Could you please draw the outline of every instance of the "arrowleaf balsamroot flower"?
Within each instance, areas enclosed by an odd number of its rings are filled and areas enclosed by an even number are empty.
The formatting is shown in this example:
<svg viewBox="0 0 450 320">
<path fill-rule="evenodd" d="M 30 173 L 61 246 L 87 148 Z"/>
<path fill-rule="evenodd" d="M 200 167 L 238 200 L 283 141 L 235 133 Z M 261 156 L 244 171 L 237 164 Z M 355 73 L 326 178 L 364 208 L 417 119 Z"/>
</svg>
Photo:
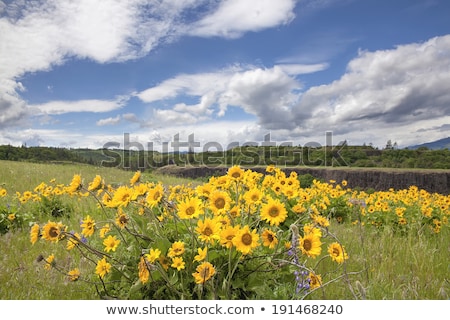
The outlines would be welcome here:
<svg viewBox="0 0 450 320">
<path fill-rule="evenodd" d="M 114 251 L 112 252 L 116 251 L 117 248 L 121 241 L 114 236 L 109 235 L 103 242 L 104 247 L 105 246 L 104 250 L 107 252 Z"/>
<path fill-rule="evenodd" d="M 105 257 L 102 258 L 102 259 L 97 262 L 95 274 L 97 274 L 102 280 L 111 270 L 112 265 L 111 264 L 107 262 Z"/>
<path fill-rule="evenodd" d="M 139 182 L 141 177 L 141 171 L 136 171 L 132 178 L 130 180 L 130 185 L 132 186 Z"/>
<path fill-rule="evenodd" d="M 194 261 L 198 261 L 198 262 L 202 261 L 206 258 L 207 254 L 207 247 L 203 248 L 202 250 L 202 248 L 198 248 L 198 251 L 197 249 L 198 254 L 194 257 Z"/>
<path fill-rule="evenodd" d="M 242 229 L 240 229 L 236 235 L 232 240 L 233 245 L 235 246 L 238 251 L 244 254 L 248 254 L 252 252 L 252 250 L 258 247 L 259 245 L 259 236 L 256 229 L 250 230 L 249 226 L 245 225 Z"/>
<path fill-rule="evenodd" d="M 103 186 L 103 181 L 101 176 L 100 175 L 96 175 L 92 182 L 89 183 L 88 187 L 88 191 L 94 191 L 102 188 Z"/>
<path fill-rule="evenodd" d="M 345 250 L 344 246 L 343 246 L 337 242 L 332 242 L 328 247 L 328 252 L 332 260 L 340 264 L 344 262 L 344 261 L 348 259 L 348 256 Z"/>
<path fill-rule="evenodd" d="M 72 194 L 81 189 L 82 185 L 82 180 L 80 175 L 76 174 L 77 175 L 74 175 L 72 180 L 69 186 L 67 188 L 66 186 L 66 191 L 68 194 Z"/>
<path fill-rule="evenodd" d="M 205 220 L 204 221 L 200 220 L 197 222 L 197 226 L 195 230 L 197 232 L 198 236 L 199 239 L 207 243 L 213 243 L 217 240 L 220 240 L 221 223 L 218 220 L 209 218 L 205 218 Z"/>
<path fill-rule="evenodd" d="M 90 215 L 87 215 L 85 219 L 83 221 L 82 219 L 81 228 L 83 228 L 81 233 L 86 237 L 88 237 L 92 236 L 95 230 L 95 224 L 96 226 L 95 220 L 90 217 Z"/>
<path fill-rule="evenodd" d="M 227 226 L 223 229 L 222 230 L 220 234 L 220 244 L 225 247 L 227 248 L 231 248 L 233 246 L 233 242 L 232 241 L 239 231 L 239 226 L 233 226 L 229 225 L 231 226 Z"/>
<path fill-rule="evenodd" d="M 211 263 L 207 262 L 203 262 L 203 263 L 198 266 L 197 265 L 196 271 L 198 271 L 192 274 L 197 284 L 202 284 L 212 278 L 216 272 L 215 268 Z"/>
<path fill-rule="evenodd" d="M 46 259 L 45 258 L 46 264 L 44 265 L 44 269 L 49 270 L 55 265 L 55 260 L 54 262 L 55 257 L 54 254 L 49 255 Z"/>
<path fill-rule="evenodd" d="M 151 263 L 153 263 L 157 260 L 158 260 L 161 254 L 161 250 L 157 249 L 155 249 L 151 248 L 148 254 L 145 255 L 146 259 Z"/>
<path fill-rule="evenodd" d="M 70 270 L 67 275 L 68 276 L 68 280 L 72 282 L 74 282 L 78 280 L 80 276 L 81 273 L 80 272 L 78 268 L 77 268 Z"/>
<path fill-rule="evenodd" d="M 313 233 L 309 233 L 311 234 L 306 234 L 302 237 L 299 240 L 299 248 L 303 254 L 309 256 L 307 257 L 315 258 L 321 254 L 322 247 L 321 249 L 321 247 L 322 243 L 320 237 L 319 237 Z"/>
<path fill-rule="evenodd" d="M 172 260 L 172 262 L 171 267 L 175 268 L 179 271 L 183 269 L 185 269 L 185 262 L 184 262 L 182 257 L 174 257 Z"/>
<path fill-rule="evenodd" d="M 164 187 L 160 184 L 158 184 L 149 190 L 148 191 L 146 198 L 146 202 L 149 207 L 152 208 L 160 203 L 160 202 L 164 195 Z"/>
<path fill-rule="evenodd" d="M 68 250 L 72 250 L 77 245 L 80 240 L 81 242 L 81 236 L 77 233 L 70 233 L 73 235 L 67 237 L 67 242 L 66 249 Z"/>
<path fill-rule="evenodd" d="M 30 233 L 30 242 L 33 244 L 37 242 L 39 238 L 40 234 L 40 226 L 38 224 L 34 224 L 31 228 Z"/>
<path fill-rule="evenodd" d="M 143 285 L 144 284 L 147 283 L 149 279 L 150 273 L 147 266 L 147 263 L 144 256 L 141 256 L 140 259 L 138 266 L 138 275 L 139 279 Z"/>
<path fill-rule="evenodd" d="M 174 257 L 182 255 L 185 251 L 185 246 L 184 242 L 180 241 L 177 241 L 172 244 L 171 248 L 169 248 L 168 255 L 169 258 L 174 258 Z"/>
<path fill-rule="evenodd" d="M 247 205 L 258 205 L 261 203 L 263 196 L 263 192 L 259 189 L 256 187 L 249 190 L 244 193 L 243 197 Z"/>
<path fill-rule="evenodd" d="M 239 180 L 243 178 L 244 174 L 244 170 L 237 165 L 235 165 L 229 168 L 227 173 L 228 177 L 232 179 L 233 180 Z"/>
<path fill-rule="evenodd" d="M 193 219 L 198 217 L 199 215 L 203 213 L 202 208 L 202 204 L 201 200 L 197 197 L 187 197 L 177 205 L 178 211 L 178 215 L 180 219 Z"/>
<path fill-rule="evenodd" d="M 278 243 L 278 240 L 276 235 L 272 230 L 266 229 L 262 232 L 261 237 L 263 241 L 263 246 L 269 247 L 270 249 L 274 249 Z"/>
<path fill-rule="evenodd" d="M 46 240 L 53 242 L 58 242 L 60 239 L 62 230 L 64 227 L 61 223 L 51 222 L 53 221 L 48 221 L 48 222 L 43 228 L 42 233 L 42 237 Z"/>
<path fill-rule="evenodd" d="M 310 289 L 314 289 L 320 287 L 322 284 L 322 280 L 321 275 L 315 274 L 310 272 L 309 274 L 310 284 Z"/>
<path fill-rule="evenodd" d="M 117 213 L 116 216 L 115 222 L 117 226 L 118 226 L 122 229 L 124 229 L 129 221 L 129 217 L 123 212 L 122 208 L 119 208 Z"/>
<path fill-rule="evenodd" d="M 280 200 L 276 199 L 270 199 L 267 203 L 262 206 L 261 211 L 261 219 L 266 220 L 270 225 L 274 225 L 278 226 L 279 225 L 286 220 L 287 216 L 287 211 L 284 205 Z"/>
<path fill-rule="evenodd" d="M 109 204 L 110 207 L 126 207 L 132 201 L 134 194 L 134 193 L 133 189 L 127 186 L 119 186 L 115 191 Z"/>
<path fill-rule="evenodd" d="M 231 199 L 227 192 L 218 190 L 215 190 L 210 194 L 209 199 L 209 207 L 215 215 L 219 215 L 224 213 L 228 211 L 231 205 Z"/>
</svg>

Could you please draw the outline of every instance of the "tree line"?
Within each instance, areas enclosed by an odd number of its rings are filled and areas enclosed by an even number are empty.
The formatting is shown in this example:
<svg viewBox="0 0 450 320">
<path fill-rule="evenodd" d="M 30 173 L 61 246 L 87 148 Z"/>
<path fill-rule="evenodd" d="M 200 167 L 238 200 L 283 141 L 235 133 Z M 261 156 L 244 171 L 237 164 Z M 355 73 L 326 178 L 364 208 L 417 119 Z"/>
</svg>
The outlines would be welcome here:
<svg viewBox="0 0 450 320">
<path fill-rule="evenodd" d="M 166 165 L 191 166 L 230 166 L 234 165 L 249 166 L 263 166 L 272 165 L 291 167 L 303 166 L 364 167 L 395 168 L 450 169 L 450 149 L 432 150 L 424 147 L 416 149 L 378 149 L 371 146 L 353 146 L 345 145 L 329 147 L 263 146 L 242 146 L 223 151 L 164 153 L 154 151 L 109 149 L 76 149 L 49 147 L 29 147 L 25 146 L 17 147 L 9 145 L 0 145 L 0 160 L 40 162 L 72 162 L 89 164 L 98 166 L 117 167 L 129 170 L 143 170 L 161 167 Z"/>
</svg>

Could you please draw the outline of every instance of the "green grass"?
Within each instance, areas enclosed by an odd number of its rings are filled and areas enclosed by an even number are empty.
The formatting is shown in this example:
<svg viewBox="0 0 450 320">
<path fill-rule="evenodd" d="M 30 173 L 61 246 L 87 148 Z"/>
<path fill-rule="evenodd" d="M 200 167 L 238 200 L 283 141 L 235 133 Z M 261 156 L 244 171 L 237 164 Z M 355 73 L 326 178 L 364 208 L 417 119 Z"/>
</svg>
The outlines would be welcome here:
<svg viewBox="0 0 450 320">
<path fill-rule="evenodd" d="M 332 225 L 330 229 L 345 246 L 350 258 L 344 265 L 347 275 L 312 293 L 308 298 L 317 299 L 386 299 L 390 300 L 407 299 L 424 299 L 441 300 L 450 298 L 450 228 L 443 228 L 440 234 L 433 235 L 426 233 L 395 234 L 390 228 L 379 229 L 359 227 L 349 223 Z M 0 299 L 31 300 L 44 299 L 49 300 L 58 299 L 81 300 L 98 299 L 96 288 L 91 284 L 84 282 L 69 283 L 63 274 L 44 270 L 43 263 L 36 260 L 40 256 L 46 257 L 52 253 L 59 258 L 58 264 L 68 266 L 83 266 L 82 258 L 73 258 L 62 245 L 54 244 L 50 245 L 41 241 L 32 246 L 29 239 L 29 229 L 25 228 L 0 235 Z M 0 185 L 13 195 L 15 191 L 23 192 L 32 189 L 43 181 L 47 183 L 54 178 L 57 182 L 66 184 L 70 182 L 74 174 L 80 174 L 87 185 L 98 173 L 109 183 L 126 184 L 133 174 L 119 169 L 67 164 L 63 165 L 0 161 Z M 94 201 L 64 200 L 74 208 L 73 214 L 59 219 L 69 226 L 77 225 L 81 217 L 88 213 L 97 216 L 101 214 Z M 143 180 L 158 180 L 167 185 L 198 183 L 187 179 L 144 173 Z M 38 212 L 36 203 L 27 203 L 27 210 Z M 326 263 L 321 264 L 325 271 L 337 266 Z M 44 223 L 49 217 L 37 215 L 36 219 Z M 5 200 L 0 198 L 0 204 Z"/>
<path fill-rule="evenodd" d="M 450 298 L 450 267 L 449 263 L 450 251 L 450 233 L 448 228 L 444 229 L 441 234 L 436 235 L 411 233 L 407 235 L 395 234 L 391 228 L 376 229 L 361 228 L 347 224 L 333 224 L 330 228 L 344 245 L 349 255 L 345 268 L 348 274 L 348 278 L 331 284 L 323 292 L 319 290 L 311 296 L 316 299 L 356 299 L 389 300 L 412 300 L 422 299 L 441 300 Z M 332 267 L 331 264 L 324 264 L 324 268 Z"/>
<path fill-rule="evenodd" d="M 58 257 L 60 263 L 68 265 L 79 266 L 78 261 L 74 261 L 63 246 L 57 244 L 49 245 L 41 242 L 31 245 L 29 238 L 29 229 L 13 231 L 0 236 L 0 299 L 25 299 L 29 300 L 42 299 L 97 299 L 96 290 L 91 284 L 81 282 L 69 283 L 61 273 L 44 271 L 42 262 L 37 262 L 37 258 L 41 255 L 45 257 L 53 253 Z M 0 161 L 0 187 L 6 189 L 10 195 L 17 191 L 22 193 L 28 190 L 32 190 L 42 182 L 49 184 L 50 179 L 56 179 L 57 183 L 69 184 L 74 174 L 80 174 L 86 186 L 97 174 L 102 176 L 107 183 L 122 184 L 127 184 L 134 172 L 126 171 L 114 168 L 98 167 L 80 164 L 48 164 L 5 161 Z M 72 226 L 77 225 L 81 217 L 87 213 L 94 213 L 99 211 L 94 201 L 90 198 L 83 202 L 66 197 L 64 203 L 75 208 L 75 213 L 67 217 L 61 217 L 60 221 Z M 142 173 L 142 180 L 150 180 L 161 181 L 167 186 L 172 185 L 193 183 L 190 180 L 161 175 Z M 50 217 L 38 216 L 38 205 L 34 203 L 27 203 L 24 207 L 35 216 L 37 222 L 44 222 Z M 0 199 L 0 204 L 5 200 Z"/>
<path fill-rule="evenodd" d="M 66 184 L 70 182 L 74 174 L 81 174 L 85 184 L 91 181 L 97 174 L 102 176 L 106 182 L 114 184 L 127 183 L 132 176 L 134 172 L 121 170 L 117 168 L 99 167 L 81 164 L 50 164 L 9 161 L 0 160 L 0 185 L 10 193 L 17 191 L 22 192 L 32 189 L 42 182 L 48 183 L 52 179 L 56 179 L 57 182 Z M 159 180 L 168 185 L 173 184 L 188 183 L 193 181 L 187 179 L 177 178 L 166 175 L 143 172 L 143 179 L 152 180 Z"/>
</svg>

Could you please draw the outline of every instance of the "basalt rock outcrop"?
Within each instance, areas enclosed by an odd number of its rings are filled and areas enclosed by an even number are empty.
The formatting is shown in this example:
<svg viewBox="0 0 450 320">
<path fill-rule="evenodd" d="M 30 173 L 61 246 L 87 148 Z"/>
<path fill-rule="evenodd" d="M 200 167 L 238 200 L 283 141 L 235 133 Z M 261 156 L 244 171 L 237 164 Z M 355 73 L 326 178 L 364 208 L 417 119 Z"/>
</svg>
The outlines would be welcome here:
<svg viewBox="0 0 450 320">
<path fill-rule="evenodd" d="M 446 195 L 450 194 L 450 170 L 410 170 L 366 168 L 334 168 L 295 167 L 291 168 L 280 168 L 288 174 L 293 170 L 299 175 L 309 174 L 318 179 L 325 181 L 335 180 L 338 183 L 344 180 L 348 181 L 347 187 L 365 189 L 372 189 L 379 191 L 392 189 L 396 190 L 408 188 L 413 185 L 432 193 L 434 192 Z M 158 169 L 158 173 L 193 179 L 200 178 L 204 178 L 226 174 L 228 168 L 224 167 L 208 167 L 204 166 L 194 167 L 185 167 L 170 165 Z M 265 172 L 265 168 L 259 167 L 249 169 L 259 172 Z"/>
</svg>

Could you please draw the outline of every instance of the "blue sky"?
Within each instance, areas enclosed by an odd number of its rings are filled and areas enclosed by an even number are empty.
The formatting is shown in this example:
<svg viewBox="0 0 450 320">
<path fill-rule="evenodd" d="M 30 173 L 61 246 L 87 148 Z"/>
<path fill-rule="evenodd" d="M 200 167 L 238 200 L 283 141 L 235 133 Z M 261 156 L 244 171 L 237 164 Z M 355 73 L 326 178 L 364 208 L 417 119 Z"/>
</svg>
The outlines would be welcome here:
<svg viewBox="0 0 450 320">
<path fill-rule="evenodd" d="M 192 134 L 200 145 L 195 151 L 199 151 L 211 141 L 225 148 L 233 143 L 261 143 L 268 133 L 273 142 L 303 145 L 309 142 L 325 143 L 326 132 L 333 132 L 333 144 L 345 140 L 354 145 L 366 143 L 382 148 L 389 139 L 403 147 L 450 136 L 450 2 L 446 0 L 200 0 L 122 1 L 118 0 L 76 1 L 55 0 L 39 1 L 12 0 L 0 2 L 0 144 L 100 148 L 111 141 L 124 145 L 124 134 L 128 133 L 131 140 L 146 146 L 150 141 L 158 151 L 163 142 L 172 142 L 177 133 L 182 141 Z"/>
</svg>

